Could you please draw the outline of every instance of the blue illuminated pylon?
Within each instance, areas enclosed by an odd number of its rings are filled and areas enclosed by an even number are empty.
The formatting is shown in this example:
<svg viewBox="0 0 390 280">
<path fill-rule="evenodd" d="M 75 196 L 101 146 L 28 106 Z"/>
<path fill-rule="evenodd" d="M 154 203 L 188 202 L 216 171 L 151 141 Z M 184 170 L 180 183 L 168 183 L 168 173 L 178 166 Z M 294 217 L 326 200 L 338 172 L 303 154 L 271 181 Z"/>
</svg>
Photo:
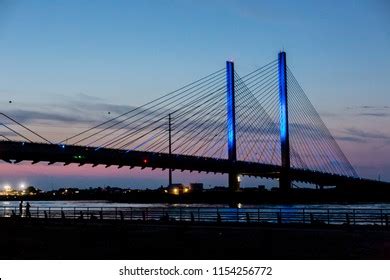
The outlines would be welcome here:
<svg viewBox="0 0 390 280">
<path fill-rule="evenodd" d="M 285 190 L 290 188 L 291 184 L 289 176 L 290 164 L 290 158 L 289 135 L 288 112 L 288 94 L 287 90 L 286 59 L 286 52 L 280 52 L 278 58 L 278 65 L 279 87 L 280 109 L 280 130 L 281 152 L 281 161 L 282 167 L 280 177 L 280 188 Z"/>
<path fill-rule="evenodd" d="M 226 64 L 227 98 L 227 130 L 228 152 L 228 158 L 231 163 L 235 162 L 237 158 L 236 157 L 236 140 L 235 117 L 235 95 L 234 72 L 234 63 L 231 61 L 227 61 Z M 229 186 L 230 190 L 237 191 L 239 188 L 239 180 L 237 172 L 232 169 L 229 173 Z"/>
<path fill-rule="evenodd" d="M 236 161 L 236 152 L 235 117 L 235 96 L 234 73 L 234 63 L 230 61 L 226 61 L 227 81 L 227 129 L 228 151 L 228 159 L 232 161 Z"/>
</svg>

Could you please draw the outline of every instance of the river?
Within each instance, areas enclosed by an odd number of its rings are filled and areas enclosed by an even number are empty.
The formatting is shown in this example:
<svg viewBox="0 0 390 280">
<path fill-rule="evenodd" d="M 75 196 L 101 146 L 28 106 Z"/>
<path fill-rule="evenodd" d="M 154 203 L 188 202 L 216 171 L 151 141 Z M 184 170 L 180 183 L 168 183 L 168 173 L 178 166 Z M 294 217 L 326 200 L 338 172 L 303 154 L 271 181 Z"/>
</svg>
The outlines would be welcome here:
<svg viewBox="0 0 390 280">
<path fill-rule="evenodd" d="M 99 200 L 95 201 L 91 200 L 83 201 L 72 200 L 66 201 L 62 201 L 31 201 L 29 202 L 32 207 L 53 208 L 62 208 L 60 207 L 68 208 L 72 207 L 83 208 L 88 207 L 92 208 L 111 207 L 146 208 L 189 208 L 193 207 L 208 208 L 229 208 L 229 205 L 225 204 L 178 204 L 156 203 L 116 203 L 108 201 Z M 355 203 L 351 204 L 329 203 L 323 204 L 239 204 L 238 208 L 256 208 L 279 209 L 289 209 L 293 208 L 302 209 L 302 208 L 309 209 L 390 209 L 390 203 Z M 18 207 L 20 201 L 0 201 L 0 207 Z"/>
</svg>

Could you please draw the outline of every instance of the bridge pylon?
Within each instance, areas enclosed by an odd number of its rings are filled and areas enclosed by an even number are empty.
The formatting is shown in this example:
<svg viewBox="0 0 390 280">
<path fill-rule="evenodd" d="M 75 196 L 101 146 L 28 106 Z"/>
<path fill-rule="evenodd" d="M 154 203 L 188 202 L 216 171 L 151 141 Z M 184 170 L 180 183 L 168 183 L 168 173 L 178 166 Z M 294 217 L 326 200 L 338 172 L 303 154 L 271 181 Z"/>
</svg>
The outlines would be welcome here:
<svg viewBox="0 0 390 280">
<path fill-rule="evenodd" d="M 232 163 L 236 162 L 237 158 L 236 151 L 236 135 L 235 104 L 235 93 L 234 70 L 234 64 L 231 60 L 226 62 L 227 100 L 227 132 L 228 160 Z M 233 163 L 232 168 L 229 173 L 228 186 L 231 191 L 238 191 L 240 186 L 239 174 L 234 170 Z"/>
<path fill-rule="evenodd" d="M 172 123 L 172 117 L 170 112 L 168 115 L 168 141 L 169 155 L 170 161 L 172 158 L 172 126 L 171 121 Z M 169 178 L 168 176 L 169 181 L 168 185 L 169 187 L 172 186 L 172 169 L 170 166 L 169 171 Z"/>
<path fill-rule="evenodd" d="M 287 73 L 286 54 L 284 51 L 279 53 L 278 58 L 278 70 L 279 88 L 280 110 L 280 130 L 281 152 L 281 172 L 279 180 L 279 186 L 281 190 L 287 190 L 291 188 L 290 171 L 290 156 L 289 133 L 288 108 L 288 102 L 287 79 Z"/>
</svg>

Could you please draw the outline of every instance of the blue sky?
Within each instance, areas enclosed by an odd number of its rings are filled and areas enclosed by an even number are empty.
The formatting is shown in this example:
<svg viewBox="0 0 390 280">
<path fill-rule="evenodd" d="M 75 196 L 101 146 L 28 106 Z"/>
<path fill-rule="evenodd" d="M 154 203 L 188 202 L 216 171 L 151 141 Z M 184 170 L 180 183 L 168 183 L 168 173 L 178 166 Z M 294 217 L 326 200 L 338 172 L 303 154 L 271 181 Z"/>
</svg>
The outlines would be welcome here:
<svg viewBox="0 0 390 280">
<path fill-rule="evenodd" d="M 61 1 L 50 0 L 31 1 L 0 0 L 0 109 L 6 111 L 31 107 L 44 111 L 53 106 L 59 111 L 73 102 L 93 100 L 112 105 L 140 105 L 193 80 L 223 67 L 226 59 L 234 59 L 238 73 L 244 74 L 276 58 L 279 50 L 284 49 L 287 53 L 287 62 L 315 106 L 347 155 L 362 176 L 376 178 L 379 173 L 383 179 L 390 180 L 390 121 L 390 56 L 388 52 L 390 45 L 390 3 L 386 1 L 237 1 L 230 0 L 200 1 Z M 1 165 L 0 172 L 9 173 L 9 166 Z M 44 133 L 49 129 L 36 127 Z M 83 182 L 88 185 L 88 177 Z"/>
</svg>

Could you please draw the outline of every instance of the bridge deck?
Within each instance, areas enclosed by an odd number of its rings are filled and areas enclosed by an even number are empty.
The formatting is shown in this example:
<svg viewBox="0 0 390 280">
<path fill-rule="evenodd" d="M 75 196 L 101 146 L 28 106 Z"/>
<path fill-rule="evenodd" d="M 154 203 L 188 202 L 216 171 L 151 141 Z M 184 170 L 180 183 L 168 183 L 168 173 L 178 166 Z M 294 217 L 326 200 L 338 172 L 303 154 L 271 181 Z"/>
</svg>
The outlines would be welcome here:
<svg viewBox="0 0 390 280">
<path fill-rule="evenodd" d="M 181 155 L 140 151 L 132 151 L 102 148 L 67 145 L 5 141 L 0 141 L 0 159 L 12 163 L 17 163 L 23 161 L 32 161 L 33 164 L 40 162 L 48 162 L 49 164 L 60 163 L 67 165 L 73 163 L 81 165 L 90 164 L 94 167 L 100 165 L 123 167 L 159 168 L 164 169 L 171 168 L 175 170 L 182 170 L 217 173 L 227 173 L 234 171 L 242 175 L 276 179 L 280 176 L 281 166 L 252 162 L 237 161 L 233 162 L 226 159 L 222 159 L 185 155 Z M 310 170 L 292 169 L 290 174 L 292 181 L 311 183 L 321 185 L 336 185 L 352 183 L 380 183 L 376 181 L 319 172 Z"/>
</svg>

